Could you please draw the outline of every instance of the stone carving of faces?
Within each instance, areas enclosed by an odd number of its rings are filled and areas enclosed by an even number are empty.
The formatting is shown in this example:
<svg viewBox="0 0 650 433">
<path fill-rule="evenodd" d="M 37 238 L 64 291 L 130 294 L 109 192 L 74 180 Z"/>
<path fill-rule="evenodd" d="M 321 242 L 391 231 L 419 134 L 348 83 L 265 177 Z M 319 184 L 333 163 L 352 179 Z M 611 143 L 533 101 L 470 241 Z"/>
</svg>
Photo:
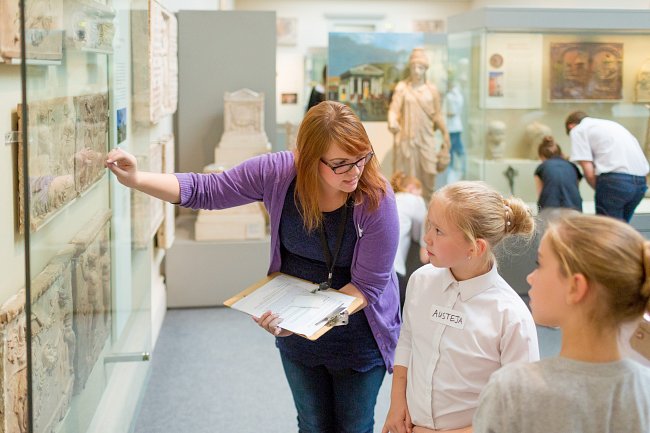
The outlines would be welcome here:
<svg viewBox="0 0 650 433">
<path fill-rule="evenodd" d="M 563 77 L 565 81 L 576 84 L 584 84 L 588 81 L 589 73 L 589 56 L 587 52 L 576 48 L 573 48 L 566 51 L 562 57 L 563 69 Z"/>
<path fill-rule="evenodd" d="M 488 123 L 486 138 L 488 150 L 488 154 L 491 159 L 502 159 L 505 148 L 505 143 L 506 125 L 504 122 L 497 120 L 493 120 Z"/>
<path fill-rule="evenodd" d="M 619 74 L 619 62 L 617 57 L 612 53 L 606 50 L 602 50 L 593 55 L 592 61 L 592 71 L 596 79 L 603 81 L 615 79 Z"/>
</svg>

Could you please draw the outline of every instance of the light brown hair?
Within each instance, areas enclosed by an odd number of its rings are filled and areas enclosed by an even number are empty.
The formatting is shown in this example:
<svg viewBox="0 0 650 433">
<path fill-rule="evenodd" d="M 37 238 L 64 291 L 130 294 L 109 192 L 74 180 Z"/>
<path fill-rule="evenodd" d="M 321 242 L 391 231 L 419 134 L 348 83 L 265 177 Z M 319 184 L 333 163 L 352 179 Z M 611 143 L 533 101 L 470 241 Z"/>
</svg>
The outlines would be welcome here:
<svg viewBox="0 0 650 433">
<path fill-rule="evenodd" d="M 514 197 L 505 199 L 501 194 L 485 183 L 480 181 L 461 181 L 446 185 L 432 194 L 432 201 L 437 198 L 445 199 L 447 204 L 446 215 L 447 220 L 455 224 L 464 235 L 468 241 L 475 245 L 477 239 L 483 239 L 487 242 L 490 249 L 494 249 L 505 237 L 512 235 L 519 235 L 530 239 L 534 233 L 535 223 L 530 210 L 522 200 Z"/>
<path fill-rule="evenodd" d="M 345 105 L 334 101 L 324 101 L 310 109 L 301 123 L 297 136 L 297 142 L 295 154 L 297 174 L 296 179 L 295 199 L 299 206 L 305 227 L 309 230 L 319 227 L 322 221 L 322 213 L 319 207 L 319 165 L 322 157 L 332 145 L 338 145 L 342 151 L 351 155 L 364 155 L 373 150 L 367 134 L 361 122 L 351 109 Z M 364 167 L 357 189 L 351 194 L 356 205 L 360 204 L 367 200 L 370 212 L 376 210 L 387 189 L 386 181 L 380 173 L 378 159 L 374 156 Z"/>
<path fill-rule="evenodd" d="M 540 158 L 549 159 L 555 157 L 561 157 L 566 159 L 559 144 L 556 142 L 552 136 L 545 136 L 542 140 L 538 147 L 538 155 Z"/>
<path fill-rule="evenodd" d="M 412 185 L 420 189 L 422 188 L 422 184 L 419 179 L 413 176 L 407 176 L 403 171 L 396 171 L 392 176 L 390 182 L 393 189 L 395 193 L 400 192 L 408 192 L 408 186 Z"/>
<path fill-rule="evenodd" d="M 567 135 L 570 133 L 570 125 L 576 125 L 580 124 L 583 119 L 587 117 L 588 117 L 587 113 L 580 111 L 575 111 L 568 115 L 565 121 L 565 127 Z"/>
<path fill-rule="evenodd" d="M 554 253 L 559 260 L 562 276 L 581 274 L 589 281 L 591 287 L 596 290 L 597 298 L 590 313 L 594 326 L 604 327 L 608 326 L 615 327 L 625 321 L 639 317 L 645 310 L 650 311 L 648 303 L 650 296 L 650 243 L 630 225 L 610 217 L 587 215 L 571 211 L 549 222 L 545 235 Z"/>
</svg>

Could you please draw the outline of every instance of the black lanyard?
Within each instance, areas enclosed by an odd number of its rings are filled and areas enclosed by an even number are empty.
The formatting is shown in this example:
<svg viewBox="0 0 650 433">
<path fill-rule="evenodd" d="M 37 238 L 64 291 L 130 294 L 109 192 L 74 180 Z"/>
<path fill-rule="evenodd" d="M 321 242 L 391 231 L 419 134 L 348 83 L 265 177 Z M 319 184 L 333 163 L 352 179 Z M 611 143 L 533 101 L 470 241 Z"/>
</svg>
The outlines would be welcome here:
<svg viewBox="0 0 650 433">
<path fill-rule="evenodd" d="M 324 227 L 324 223 L 321 223 L 319 229 L 321 244 L 325 258 L 328 271 L 327 281 L 320 283 L 317 290 L 325 290 L 332 287 L 332 278 L 333 272 L 339 253 L 341 247 L 346 224 L 348 202 L 346 201 L 343 207 L 342 215 L 341 216 L 338 227 L 337 238 L 333 256 L 330 252 Z"/>
</svg>

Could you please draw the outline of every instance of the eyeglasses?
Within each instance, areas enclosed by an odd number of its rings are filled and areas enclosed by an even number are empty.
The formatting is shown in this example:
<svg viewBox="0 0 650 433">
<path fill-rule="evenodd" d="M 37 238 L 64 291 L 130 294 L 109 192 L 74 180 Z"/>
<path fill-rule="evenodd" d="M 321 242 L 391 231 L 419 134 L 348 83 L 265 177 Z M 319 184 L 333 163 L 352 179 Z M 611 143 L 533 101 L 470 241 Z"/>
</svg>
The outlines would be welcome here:
<svg viewBox="0 0 650 433">
<path fill-rule="evenodd" d="M 372 159 L 374 155 L 373 150 L 366 155 L 355 162 L 338 165 L 334 166 L 329 163 L 325 161 L 321 158 L 320 161 L 324 164 L 328 166 L 335 174 L 343 174 L 349 172 L 354 167 L 362 168 Z"/>
</svg>

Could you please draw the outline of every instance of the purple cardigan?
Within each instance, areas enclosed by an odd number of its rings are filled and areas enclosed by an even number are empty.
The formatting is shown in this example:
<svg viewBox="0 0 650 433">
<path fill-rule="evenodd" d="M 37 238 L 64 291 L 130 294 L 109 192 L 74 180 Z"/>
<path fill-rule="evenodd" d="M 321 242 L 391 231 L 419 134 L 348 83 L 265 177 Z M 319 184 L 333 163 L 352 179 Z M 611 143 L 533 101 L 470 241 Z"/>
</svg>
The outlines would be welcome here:
<svg viewBox="0 0 650 433">
<path fill-rule="evenodd" d="M 394 195 L 389 186 L 387 193 L 374 213 L 367 210 L 365 202 L 354 207 L 353 218 L 357 231 L 357 238 L 351 266 L 351 283 L 363 293 L 369 303 L 364 312 L 389 372 L 392 372 L 393 360 L 400 328 L 398 285 L 393 263 L 398 243 L 399 225 Z M 296 174 L 293 152 L 283 151 L 254 157 L 231 169 L 219 174 L 176 173 L 180 186 L 181 206 L 196 209 L 222 209 L 262 200 L 270 216 L 271 234 L 271 259 L 268 274 L 279 271 L 281 263 L 279 228 L 283 205 L 286 193 Z"/>
</svg>

